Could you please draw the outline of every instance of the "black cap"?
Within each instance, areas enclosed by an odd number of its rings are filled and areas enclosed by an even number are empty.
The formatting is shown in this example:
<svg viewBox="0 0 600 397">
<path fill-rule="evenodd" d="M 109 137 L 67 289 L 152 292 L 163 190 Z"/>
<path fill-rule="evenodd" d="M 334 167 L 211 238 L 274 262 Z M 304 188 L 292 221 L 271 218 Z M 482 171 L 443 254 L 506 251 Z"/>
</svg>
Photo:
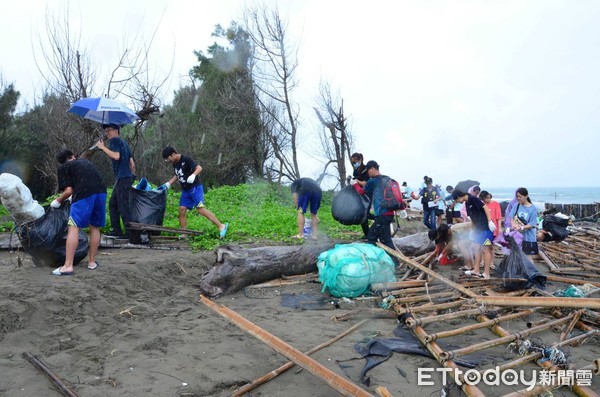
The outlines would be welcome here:
<svg viewBox="0 0 600 397">
<path fill-rule="evenodd" d="M 117 130 L 120 130 L 120 125 L 114 123 L 111 123 L 107 124 L 103 124 L 102 127 L 104 129 L 109 128 L 113 128 Z"/>
<path fill-rule="evenodd" d="M 379 165 L 376 161 L 372 160 L 369 160 L 366 165 L 366 169 L 368 170 L 372 168 L 379 170 Z"/>
</svg>

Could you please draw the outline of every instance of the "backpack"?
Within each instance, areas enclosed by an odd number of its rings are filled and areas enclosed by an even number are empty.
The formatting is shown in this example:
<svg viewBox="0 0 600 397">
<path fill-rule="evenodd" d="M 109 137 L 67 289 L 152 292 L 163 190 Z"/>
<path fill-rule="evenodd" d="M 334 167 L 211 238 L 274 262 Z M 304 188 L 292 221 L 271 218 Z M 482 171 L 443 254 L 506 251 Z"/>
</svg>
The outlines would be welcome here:
<svg viewBox="0 0 600 397">
<path fill-rule="evenodd" d="M 399 183 L 395 180 L 389 177 L 384 175 L 381 179 L 381 183 L 383 190 L 383 200 L 381 204 L 381 207 L 388 210 L 398 210 L 405 209 L 406 205 L 403 201 Z"/>
</svg>

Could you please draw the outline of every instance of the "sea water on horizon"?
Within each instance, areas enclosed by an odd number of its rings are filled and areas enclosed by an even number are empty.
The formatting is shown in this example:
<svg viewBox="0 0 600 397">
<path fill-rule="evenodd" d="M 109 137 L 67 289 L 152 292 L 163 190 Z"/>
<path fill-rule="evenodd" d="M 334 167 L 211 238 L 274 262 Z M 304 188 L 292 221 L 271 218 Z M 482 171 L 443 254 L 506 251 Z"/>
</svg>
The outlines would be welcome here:
<svg viewBox="0 0 600 397">
<path fill-rule="evenodd" d="M 527 187 L 531 201 L 539 209 L 544 210 L 544 203 L 561 204 L 592 204 L 600 201 L 600 187 Z M 488 187 L 481 184 L 481 189 L 489 191 L 492 195 L 494 200 L 499 202 L 513 200 L 517 187 L 508 188 L 506 187 Z M 420 200 L 413 200 L 412 208 L 421 208 Z"/>
<path fill-rule="evenodd" d="M 539 207 L 544 207 L 544 203 L 563 204 L 592 204 L 600 201 L 600 187 L 526 187 L 528 191 L 531 201 Z M 482 189 L 489 191 L 493 195 L 493 199 L 499 202 L 504 201 L 510 201 L 514 197 L 517 187 L 509 188 L 503 188 L 489 187 L 482 186 Z"/>
</svg>

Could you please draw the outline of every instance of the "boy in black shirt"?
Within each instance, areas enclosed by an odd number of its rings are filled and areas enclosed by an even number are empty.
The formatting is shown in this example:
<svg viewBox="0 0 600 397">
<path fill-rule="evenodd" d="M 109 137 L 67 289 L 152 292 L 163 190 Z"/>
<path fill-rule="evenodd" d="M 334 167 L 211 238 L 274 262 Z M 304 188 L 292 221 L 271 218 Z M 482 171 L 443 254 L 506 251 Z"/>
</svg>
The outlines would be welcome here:
<svg viewBox="0 0 600 397">
<path fill-rule="evenodd" d="M 168 189 L 175 181 L 179 180 L 182 190 L 179 206 L 179 222 L 182 229 L 187 229 L 187 210 L 197 209 L 198 213 L 206 218 L 217 226 L 219 230 L 219 235 L 222 240 L 226 236 L 229 223 L 222 224 L 214 214 L 205 207 L 204 200 L 203 186 L 198 177 L 203 168 L 189 157 L 178 153 L 173 147 L 168 146 L 163 149 L 162 154 L 163 159 L 173 165 L 175 175 L 167 182 L 163 185 Z"/>
<path fill-rule="evenodd" d="M 105 226 L 106 215 L 105 211 L 106 203 L 106 188 L 98 171 L 92 163 L 84 159 L 76 159 L 72 151 L 65 149 L 56 156 L 57 160 L 61 165 L 58 170 L 58 180 L 59 188 L 62 192 L 60 196 L 51 203 L 51 208 L 59 208 L 67 198 L 72 197 L 68 227 L 66 246 L 65 261 L 62 267 L 55 269 L 52 274 L 58 276 L 64 276 L 73 275 L 74 254 L 78 243 L 79 228 L 90 227 L 90 235 L 88 269 L 93 270 L 97 268 L 98 264 L 95 259 L 100 240 L 100 228 Z"/>
</svg>

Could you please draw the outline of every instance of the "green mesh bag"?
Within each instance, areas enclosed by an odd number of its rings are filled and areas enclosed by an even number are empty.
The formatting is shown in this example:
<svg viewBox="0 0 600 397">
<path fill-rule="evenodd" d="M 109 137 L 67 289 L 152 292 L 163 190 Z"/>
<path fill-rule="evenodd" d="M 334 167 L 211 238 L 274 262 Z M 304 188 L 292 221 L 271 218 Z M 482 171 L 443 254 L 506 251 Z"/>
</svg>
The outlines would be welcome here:
<svg viewBox="0 0 600 397">
<path fill-rule="evenodd" d="M 319 281 L 323 283 L 322 293 L 327 289 L 331 295 L 338 297 L 346 297 L 350 298 L 359 296 L 369 291 L 371 283 L 378 283 L 395 282 L 395 265 L 390 256 L 382 249 L 374 245 L 357 243 L 353 244 L 339 244 L 334 248 L 319 254 L 317 266 L 319 274 Z"/>
</svg>

